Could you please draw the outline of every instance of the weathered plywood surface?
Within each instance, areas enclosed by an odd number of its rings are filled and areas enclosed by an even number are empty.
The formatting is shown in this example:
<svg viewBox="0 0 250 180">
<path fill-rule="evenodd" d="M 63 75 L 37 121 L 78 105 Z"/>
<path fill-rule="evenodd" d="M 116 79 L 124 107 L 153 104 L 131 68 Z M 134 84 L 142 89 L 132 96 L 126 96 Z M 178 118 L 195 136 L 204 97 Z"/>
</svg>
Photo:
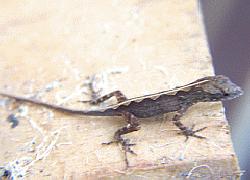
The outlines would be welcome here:
<svg viewBox="0 0 250 180">
<path fill-rule="evenodd" d="M 59 103 L 67 106 L 85 109 L 90 107 L 76 101 L 90 98 L 84 85 L 87 76 L 95 74 L 98 81 L 96 89 L 101 89 L 102 94 L 119 89 L 129 97 L 133 97 L 164 90 L 187 83 L 201 77 L 213 74 L 210 56 L 208 50 L 200 15 L 196 1 L 166 0 L 131 0 L 127 1 L 111 0 L 39 1 L 5 1 L 0 4 L 0 30 L 0 86 L 2 90 L 21 95 L 38 93 L 43 100 L 53 103 Z M 111 176 L 136 178 L 151 177 L 193 177 L 204 173 L 214 177 L 224 177 L 229 176 L 238 171 L 237 163 L 230 139 L 229 129 L 220 103 L 208 103 L 198 104 L 191 108 L 183 119 L 184 124 L 190 125 L 195 124 L 197 128 L 208 126 L 201 134 L 208 140 L 192 139 L 185 143 L 185 137 L 177 134 L 178 130 L 170 121 L 170 116 L 160 117 L 144 120 L 140 131 L 127 135 L 137 144 L 133 149 L 138 156 L 129 155 L 129 160 L 132 168 L 125 170 L 124 156 L 119 146 L 115 145 L 105 146 L 100 144 L 111 140 L 114 132 L 120 127 L 124 126 L 125 122 L 122 118 L 108 117 L 87 117 L 68 115 L 26 104 L 21 106 L 29 111 L 24 116 L 19 118 L 20 122 L 16 128 L 10 128 L 10 123 L 6 121 L 6 116 L 15 111 L 14 105 L 1 98 L 0 138 L 1 142 L 0 158 L 1 166 L 18 160 L 20 170 L 30 178 L 57 179 L 65 178 L 69 179 L 107 177 Z M 7 108 L 2 104 L 7 103 Z M 25 161 L 25 165 L 19 164 Z"/>
</svg>

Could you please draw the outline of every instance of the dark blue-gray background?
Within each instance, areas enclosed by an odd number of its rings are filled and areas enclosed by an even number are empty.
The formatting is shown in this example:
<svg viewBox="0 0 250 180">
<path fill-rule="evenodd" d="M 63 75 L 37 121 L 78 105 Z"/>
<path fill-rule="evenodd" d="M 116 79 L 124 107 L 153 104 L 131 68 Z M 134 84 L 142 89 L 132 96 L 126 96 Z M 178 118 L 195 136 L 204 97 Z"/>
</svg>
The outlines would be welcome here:
<svg viewBox="0 0 250 180">
<path fill-rule="evenodd" d="M 227 117 L 232 129 L 232 137 L 236 153 L 239 159 L 241 170 L 246 171 L 242 177 L 242 180 L 250 179 L 250 0 L 200 0 L 200 7 L 202 11 L 208 41 L 210 50 L 211 53 L 216 74 L 223 74 L 229 76 L 230 78 L 244 89 L 245 94 L 239 98 L 225 103 Z"/>
</svg>

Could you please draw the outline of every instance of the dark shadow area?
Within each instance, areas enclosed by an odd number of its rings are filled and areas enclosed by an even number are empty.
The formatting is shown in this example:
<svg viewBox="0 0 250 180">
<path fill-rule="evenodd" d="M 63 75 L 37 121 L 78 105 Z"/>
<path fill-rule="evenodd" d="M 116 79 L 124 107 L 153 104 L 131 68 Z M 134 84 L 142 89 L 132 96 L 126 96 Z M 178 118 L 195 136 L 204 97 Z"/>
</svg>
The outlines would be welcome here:
<svg viewBox="0 0 250 180">
<path fill-rule="evenodd" d="M 249 84 L 245 84 L 250 72 L 250 0 L 242 0 L 238 1 L 232 0 L 212 0 L 210 1 L 204 0 L 200 2 L 204 20 L 206 32 L 216 74 L 222 74 L 226 75 L 243 88 L 243 89 L 249 86 Z M 233 137 L 236 130 L 233 128 L 237 127 L 237 119 L 240 119 L 242 117 L 235 118 L 235 114 L 238 114 L 237 109 L 244 108 L 248 107 L 239 107 L 240 102 L 246 97 L 242 96 L 241 97 L 232 101 L 224 103 L 226 110 L 227 119 L 232 127 L 232 131 Z M 248 162 L 247 165 L 240 162 L 241 168 L 242 170 L 246 171 L 244 176 L 242 176 L 242 179 L 250 179 L 250 156 L 246 157 L 240 157 L 240 153 L 238 155 L 240 161 L 243 158 L 248 158 Z M 238 148 L 234 143 L 236 152 L 239 152 Z M 248 152 L 250 149 L 250 143 L 248 147 L 249 147 Z M 238 129 L 237 132 L 241 132 Z M 247 94 L 245 91 L 245 95 Z M 249 101 L 248 106 L 249 107 Z"/>
</svg>

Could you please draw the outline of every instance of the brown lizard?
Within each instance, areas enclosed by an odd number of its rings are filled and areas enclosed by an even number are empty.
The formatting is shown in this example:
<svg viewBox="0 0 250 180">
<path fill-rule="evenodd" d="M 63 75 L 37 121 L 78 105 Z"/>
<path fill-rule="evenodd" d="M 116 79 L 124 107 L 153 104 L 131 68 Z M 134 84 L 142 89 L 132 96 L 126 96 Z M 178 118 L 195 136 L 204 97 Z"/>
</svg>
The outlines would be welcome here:
<svg viewBox="0 0 250 180">
<path fill-rule="evenodd" d="M 97 104 L 115 96 L 118 102 L 119 103 L 101 109 L 88 111 L 68 108 L 52 104 L 29 98 L 22 97 L 2 92 L 0 92 L 0 95 L 15 99 L 15 100 L 32 103 L 68 113 L 91 116 L 124 116 L 127 122 L 127 126 L 121 128 L 116 131 L 114 135 L 114 140 L 108 143 L 103 144 L 110 144 L 115 142 L 121 144 L 125 153 L 125 161 L 128 168 L 127 152 L 135 154 L 130 148 L 133 144 L 129 143 L 129 139 L 125 139 L 121 136 L 123 135 L 140 129 L 140 124 L 138 118 L 146 118 L 170 112 L 176 112 L 176 114 L 171 121 L 180 129 L 182 134 L 186 136 L 186 141 L 189 136 L 192 136 L 198 138 L 206 138 L 195 134 L 205 129 L 206 127 L 197 130 L 193 130 L 193 127 L 190 128 L 185 126 L 180 120 L 180 119 L 189 107 L 198 102 L 211 102 L 228 100 L 233 99 L 243 94 L 243 92 L 240 87 L 233 83 L 228 77 L 221 75 L 211 76 L 202 78 L 188 84 L 174 88 L 174 89 L 153 94 L 128 99 L 119 91 L 115 91 L 100 98 L 83 102 L 89 102 L 92 104 Z"/>
</svg>

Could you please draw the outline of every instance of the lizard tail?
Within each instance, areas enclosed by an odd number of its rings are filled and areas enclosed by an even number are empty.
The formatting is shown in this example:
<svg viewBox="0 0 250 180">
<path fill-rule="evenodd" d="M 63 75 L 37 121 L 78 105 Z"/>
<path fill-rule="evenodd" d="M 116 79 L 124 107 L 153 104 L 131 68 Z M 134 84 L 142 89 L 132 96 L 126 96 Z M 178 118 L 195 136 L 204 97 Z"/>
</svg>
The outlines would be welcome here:
<svg viewBox="0 0 250 180">
<path fill-rule="evenodd" d="M 11 94 L 0 92 L 0 95 L 3 96 L 14 99 L 17 101 L 20 101 L 30 103 L 52 109 L 65 113 L 76 114 L 80 115 L 95 116 L 114 116 L 115 114 L 119 115 L 113 111 L 115 110 L 110 109 L 96 110 L 91 111 L 93 110 L 88 111 L 84 110 L 75 109 L 63 107 L 62 106 L 48 103 L 39 100 L 23 97 Z"/>
</svg>

